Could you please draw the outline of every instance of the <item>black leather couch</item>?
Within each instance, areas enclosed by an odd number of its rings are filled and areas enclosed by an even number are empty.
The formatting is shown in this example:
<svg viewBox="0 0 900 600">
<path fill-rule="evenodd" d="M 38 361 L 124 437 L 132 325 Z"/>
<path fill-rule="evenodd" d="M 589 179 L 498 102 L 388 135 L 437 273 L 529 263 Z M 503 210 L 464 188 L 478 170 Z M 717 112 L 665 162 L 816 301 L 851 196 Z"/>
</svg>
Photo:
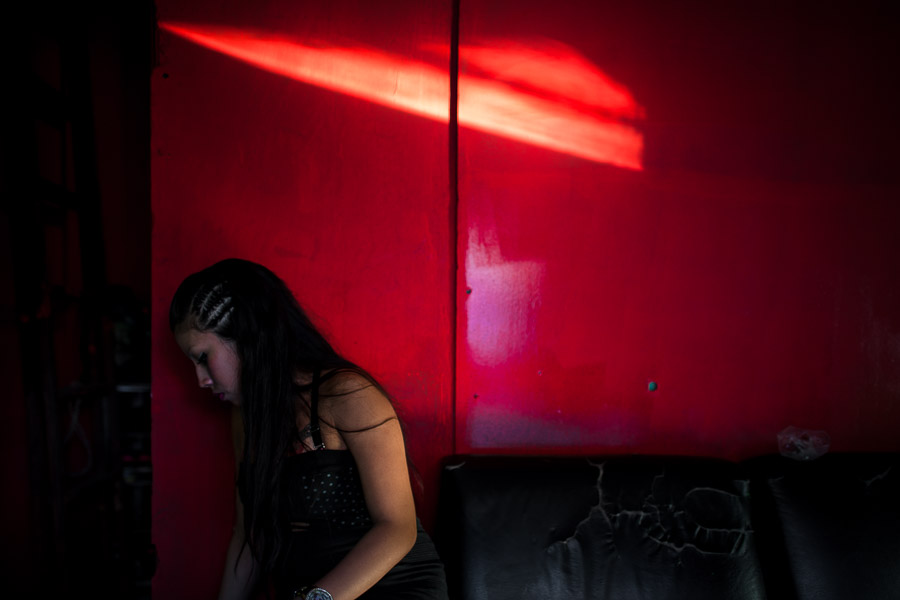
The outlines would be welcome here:
<svg viewBox="0 0 900 600">
<path fill-rule="evenodd" d="M 624 600 L 764 600 L 900 600 L 900 454 L 829 454 L 810 462 L 798 462 L 775 455 L 737 463 L 705 458 L 624 456 L 600 458 L 456 457 L 445 463 L 435 538 L 446 565 L 452 600 L 518 600 L 568 598 Z"/>
</svg>

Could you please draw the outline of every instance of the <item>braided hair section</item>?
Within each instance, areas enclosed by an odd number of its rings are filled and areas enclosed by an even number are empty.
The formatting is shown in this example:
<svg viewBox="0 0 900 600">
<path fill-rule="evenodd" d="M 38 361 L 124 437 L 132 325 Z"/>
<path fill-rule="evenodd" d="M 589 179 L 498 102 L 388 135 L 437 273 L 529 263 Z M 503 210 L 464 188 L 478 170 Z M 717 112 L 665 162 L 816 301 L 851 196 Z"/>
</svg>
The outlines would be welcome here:
<svg viewBox="0 0 900 600">
<path fill-rule="evenodd" d="M 210 288 L 200 288 L 191 300 L 190 313 L 194 316 L 197 329 L 204 331 L 220 331 L 229 325 L 234 308 L 232 297 L 226 291 L 224 283 L 219 283 Z"/>
</svg>

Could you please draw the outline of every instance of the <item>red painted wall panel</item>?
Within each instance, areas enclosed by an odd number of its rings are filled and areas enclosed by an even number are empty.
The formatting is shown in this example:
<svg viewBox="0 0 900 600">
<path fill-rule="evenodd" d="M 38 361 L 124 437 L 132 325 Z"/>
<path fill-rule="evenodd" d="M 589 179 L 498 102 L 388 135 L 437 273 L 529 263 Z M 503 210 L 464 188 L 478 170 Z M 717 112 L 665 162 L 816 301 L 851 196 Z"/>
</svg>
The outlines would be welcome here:
<svg viewBox="0 0 900 600">
<path fill-rule="evenodd" d="M 711 2 L 663 3 L 564 2 L 549 10 L 544 2 L 466 2 L 460 6 L 460 213 L 457 444 L 458 452 L 623 452 L 700 454 L 739 457 L 777 450 L 776 433 L 788 425 L 828 431 L 834 450 L 898 449 L 900 421 L 900 296 L 895 278 L 900 262 L 897 151 L 891 139 L 897 134 L 896 25 L 874 5 L 840 9 L 807 3 L 737 6 Z M 541 141 L 517 139 L 463 122 L 468 105 L 485 103 L 476 78 L 484 76 L 485 54 L 508 59 L 494 77 L 504 83 L 506 96 L 525 93 L 558 106 L 561 114 L 573 106 L 608 124 L 610 137 L 626 126 L 640 134 L 640 164 L 616 161 L 614 153 L 592 158 Z M 564 53 L 583 70 L 582 89 L 561 91 L 548 64 Z M 631 118 L 616 113 L 609 102 L 585 108 L 586 96 L 602 96 L 610 85 L 635 102 Z M 520 117 L 559 123 L 543 104 Z"/>
<path fill-rule="evenodd" d="M 283 276 L 341 349 L 384 379 L 406 419 L 412 457 L 426 477 L 425 517 L 434 509 L 437 462 L 450 453 L 680 453 L 739 457 L 777 450 L 776 433 L 788 425 L 828 430 L 835 450 L 900 449 L 900 290 L 895 281 L 900 259 L 897 152 L 897 26 L 876 4 L 842 7 L 807 2 L 739 7 L 701 2 L 496 2 L 460 2 L 459 141 L 459 206 L 450 200 L 447 114 L 452 2 L 383 4 L 358 2 L 175 3 L 159 3 L 161 60 L 153 81 L 154 540 L 161 556 L 153 594 L 164 598 L 211 594 L 217 584 L 231 517 L 232 468 L 226 415 L 192 384 L 191 371 L 165 330 L 167 302 L 181 277 L 224 256 L 243 256 L 266 263 Z M 458 310 L 455 366 L 451 360 L 454 310 Z M 458 239 L 451 229 L 458 209 Z"/>
<path fill-rule="evenodd" d="M 270 42 L 331 49 L 360 60 L 373 56 L 400 57 L 440 73 L 445 115 L 449 112 L 447 62 L 451 12 L 449 3 L 397 2 L 389 10 L 368 2 L 179 3 L 159 0 L 160 62 L 153 79 L 153 539 L 161 561 L 152 587 L 155 598 L 212 597 L 217 589 L 232 520 L 233 464 L 226 410 L 197 388 L 189 363 L 182 357 L 167 330 L 167 304 L 178 283 L 187 274 L 230 255 L 263 262 L 284 278 L 341 351 L 376 374 L 392 394 L 408 429 L 407 447 L 427 486 L 423 505 L 426 522 L 434 502 L 437 460 L 452 451 L 451 378 L 452 293 L 447 123 L 414 115 L 279 74 L 193 42 L 166 29 L 168 22 L 196 28 L 228 28 L 233 43 Z M 333 76 L 358 76 L 351 64 Z"/>
</svg>

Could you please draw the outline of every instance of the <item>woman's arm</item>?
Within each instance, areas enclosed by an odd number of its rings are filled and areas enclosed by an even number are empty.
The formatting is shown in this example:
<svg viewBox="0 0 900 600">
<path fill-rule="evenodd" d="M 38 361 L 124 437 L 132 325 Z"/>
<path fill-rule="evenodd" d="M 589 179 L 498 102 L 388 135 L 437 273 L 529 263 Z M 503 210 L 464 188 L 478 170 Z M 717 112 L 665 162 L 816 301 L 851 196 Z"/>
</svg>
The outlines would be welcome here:
<svg viewBox="0 0 900 600">
<path fill-rule="evenodd" d="M 239 494 L 235 493 L 235 508 L 236 514 L 235 523 L 224 566 L 219 595 L 219 600 L 244 600 L 249 599 L 254 591 L 259 571 L 258 567 L 251 554 L 249 547 L 244 547 L 243 508 Z"/>
<path fill-rule="evenodd" d="M 259 577 L 259 570 L 249 548 L 244 546 L 245 537 L 243 505 L 238 490 L 235 490 L 235 513 L 234 526 L 225 561 L 219 595 L 219 600 L 243 600 L 251 598 Z M 240 469 L 243 453 L 243 441 L 244 437 L 242 420 L 239 409 L 236 407 L 232 409 L 232 438 L 236 463 L 236 469 Z"/>
<path fill-rule="evenodd" d="M 369 386 L 361 377 L 353 376 L 343 384 L 353 386 L 362 380 L 361 390 L 345 396 L 328 400 L 327 419 L 338 428 L 345 443 L 355 459 L 361 480 L 366 504 L 374 525 L 336 567 L 315 584 L 331 593 L 335 600 L 354 600 L 377 582 L 409 552 L 415 542 L 417 533 L 415 509 L 411 488 L 402 431 L 391 403 L 375 386 Z"/>
</svg>

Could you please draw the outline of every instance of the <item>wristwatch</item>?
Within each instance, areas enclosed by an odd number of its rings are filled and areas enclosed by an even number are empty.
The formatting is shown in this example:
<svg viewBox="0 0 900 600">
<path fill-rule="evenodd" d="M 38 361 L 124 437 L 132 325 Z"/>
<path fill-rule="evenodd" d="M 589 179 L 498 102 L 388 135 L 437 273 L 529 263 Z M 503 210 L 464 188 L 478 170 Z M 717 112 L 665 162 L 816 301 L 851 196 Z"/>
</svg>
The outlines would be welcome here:
<svg viewBox="0 0 900 600">
<path fill-rule="evenodd" d="M 309 587 L 307 586 L 294 591 L 293 598 L 296 600 L 333 600 L 332 595 L 324 589 L 319 587 Z"/>
</svg>

